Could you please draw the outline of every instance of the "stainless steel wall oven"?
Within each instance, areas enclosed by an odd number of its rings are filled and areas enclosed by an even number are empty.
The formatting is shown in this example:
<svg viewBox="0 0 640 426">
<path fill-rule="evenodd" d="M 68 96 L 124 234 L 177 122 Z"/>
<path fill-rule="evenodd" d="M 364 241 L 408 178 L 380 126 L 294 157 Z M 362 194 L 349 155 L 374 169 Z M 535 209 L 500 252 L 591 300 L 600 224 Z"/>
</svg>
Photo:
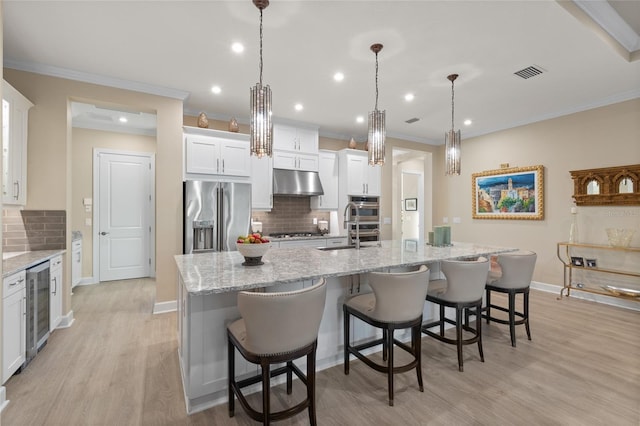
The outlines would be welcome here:
<svg viewBox="0 0 640 426">
<path fill-rule="evenodd" d="M 359 196 L 351 196 L 349 200 L 358 206 L 359 214 L 359 232 L 360 242 L 364 242 L 379 241 L 380 235 L 380 214 L 379 197 Z M 356 239 L 356 224 L 349 224 L 348 235 L 351 244 Z M 350 217 L 353 218 L 356 216 L 356 209 L 351 207 Z"/>
</svg>

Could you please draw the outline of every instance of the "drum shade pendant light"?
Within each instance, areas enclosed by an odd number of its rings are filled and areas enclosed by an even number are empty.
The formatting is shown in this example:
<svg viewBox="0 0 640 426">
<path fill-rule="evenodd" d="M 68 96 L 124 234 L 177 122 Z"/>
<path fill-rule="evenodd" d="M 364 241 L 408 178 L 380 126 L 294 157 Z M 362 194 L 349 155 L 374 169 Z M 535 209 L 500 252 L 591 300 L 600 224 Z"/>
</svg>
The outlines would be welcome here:
<svg viewBox="0 0 640 426">
<path fill-rule="evenodd" d="M 374 111 L 369 112 L 368 121 L 368 155 L 369 165 L 383 165 L 385 160 L 385 139 L 386 135 L 385 116 L 385 111 L 378 111 L 378 53 L 382 50 L 383 45 L 378 43 L 373 45 L 369 48 L 375 53 L 376 58 L 375 77 L 375 85 L 376 89 L 375 106 Z"/>
<path fill-rule="evenodd" d="M 250 88 L 250 149 L 251 155 L 255 155 L 259 158 L 265 156 L 272 157 L 273 134 L 272 111 L 272 95 L 269 85 L 263 85 L 262 77 L 263 71 L 263 60 L 262 56 L 263 46 L 263 11 L 269 4 L 269 0 L 253 0 L 254 5 L 260 10 L 260 46 L 259 50 L 260 54 L 259 65 L 259 81 L 255 86 Z"/>
<path fill-rule="evenodd" d="M 461 165 L 460 167 L 461 141 L 461 137 L 460 130 L 456 131 L 454 129 L 454 82 L 457 78 L 459 74 L 452 74 L 446 77 L 451 81 L 451 88 L 452 110 L 451 114 L 452 120 L 451 130 L 445 134 L 445 171 L 446 175 L 460 175 Z"/>
</svg>

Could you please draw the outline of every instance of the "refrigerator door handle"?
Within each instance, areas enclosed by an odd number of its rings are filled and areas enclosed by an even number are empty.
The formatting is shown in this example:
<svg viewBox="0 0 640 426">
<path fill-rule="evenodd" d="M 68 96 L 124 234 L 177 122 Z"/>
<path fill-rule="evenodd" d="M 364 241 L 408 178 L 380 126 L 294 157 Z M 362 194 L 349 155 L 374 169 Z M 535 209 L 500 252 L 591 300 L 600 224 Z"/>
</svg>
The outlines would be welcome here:
<svg viewBox="0 0 640 426">
<path fill-rule="evenodd" d="M 223 237 L 224 225 L 223 221 L 224 213 L 224 191 L 222 187 L 218 187 L 217 192 L 218 201 L 217 220 L 217 235 L 218 233 L 217 250 L 219 251 L 223 251 L 226 249 L 223 247 L 224 235 Z"/>
</svg>

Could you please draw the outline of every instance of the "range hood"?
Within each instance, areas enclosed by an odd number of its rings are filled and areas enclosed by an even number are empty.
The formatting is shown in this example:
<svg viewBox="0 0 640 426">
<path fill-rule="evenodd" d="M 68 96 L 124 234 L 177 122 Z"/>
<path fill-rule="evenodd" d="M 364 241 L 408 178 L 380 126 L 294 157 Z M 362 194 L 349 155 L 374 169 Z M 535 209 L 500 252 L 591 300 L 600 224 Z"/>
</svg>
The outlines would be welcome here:
<svg viewBox="0 0 640 426">
<path fill-rule="evenodd" d="M 281 169 L 273 168 L 273 195 L 305 196 L 312 196 L 325 195 L 317 172 Z"/>
</svg>

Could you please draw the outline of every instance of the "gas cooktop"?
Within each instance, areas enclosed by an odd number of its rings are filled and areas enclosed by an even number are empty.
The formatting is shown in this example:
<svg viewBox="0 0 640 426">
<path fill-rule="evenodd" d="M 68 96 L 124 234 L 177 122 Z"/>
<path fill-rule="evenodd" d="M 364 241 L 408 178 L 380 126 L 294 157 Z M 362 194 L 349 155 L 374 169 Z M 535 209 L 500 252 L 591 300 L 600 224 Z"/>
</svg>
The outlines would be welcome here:
<svg viewBox="0 0 640 426">
<path fill-rule="evenodd" d="M 317 232 L 283 232 L 279 233 L 272 233 L 268 236 L 275 238 L 283 238 L 304 237 L 310 237 L 321 236 L 324 234 Z"/>
</svg>

